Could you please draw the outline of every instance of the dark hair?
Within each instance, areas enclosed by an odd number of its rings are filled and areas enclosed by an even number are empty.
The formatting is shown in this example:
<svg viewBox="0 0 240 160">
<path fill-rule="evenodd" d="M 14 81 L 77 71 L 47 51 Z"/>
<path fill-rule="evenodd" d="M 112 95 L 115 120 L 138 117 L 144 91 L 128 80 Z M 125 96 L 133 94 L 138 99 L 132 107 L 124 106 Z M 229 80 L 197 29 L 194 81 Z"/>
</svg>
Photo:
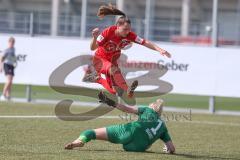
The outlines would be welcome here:
<svg viewBox="0 0 240 160">
<path fill-rule="evenodd" d="M 120 15 L 120 16 L 116 22 L 116 25 L 120 25 L 126 23 L 124 22 L 131 24 L 131 22 L 129 18 L 127 18 L 126 14 L 120 10 L 116 8 L 116 7 L 111 4 L 107 5 L 109 6 L 104 5 L 100 6 L 100 8 L 98 10 L 97 16 L 101 18 L 102 18 L 107 15 Z"/>
</svg>

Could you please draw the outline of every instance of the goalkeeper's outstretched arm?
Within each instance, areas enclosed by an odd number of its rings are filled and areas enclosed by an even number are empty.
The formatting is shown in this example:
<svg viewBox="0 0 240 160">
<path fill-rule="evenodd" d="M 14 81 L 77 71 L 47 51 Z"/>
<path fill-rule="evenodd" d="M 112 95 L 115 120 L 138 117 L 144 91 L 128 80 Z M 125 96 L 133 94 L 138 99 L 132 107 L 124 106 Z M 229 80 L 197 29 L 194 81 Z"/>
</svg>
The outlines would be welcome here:
<svg viewBox="0 0 240 160">
<path fill-rule="evenodd" d="M 138 113 L 138 107 L 134 106 L 126 106 L 121 104 L 117 104 L 116 107 L 118 109 L 124 112 L 136 114 Z"/>
</svg>

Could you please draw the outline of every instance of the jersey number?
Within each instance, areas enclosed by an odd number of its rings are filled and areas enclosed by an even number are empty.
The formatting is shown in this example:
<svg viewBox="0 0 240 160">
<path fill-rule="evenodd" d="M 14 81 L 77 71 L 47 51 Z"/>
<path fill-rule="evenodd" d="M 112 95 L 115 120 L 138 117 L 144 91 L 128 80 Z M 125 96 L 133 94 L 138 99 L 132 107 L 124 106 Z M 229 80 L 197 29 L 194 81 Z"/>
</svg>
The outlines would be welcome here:
<svg viewBox="0 0 240 160">
<path fill-rule="evenodd" d="M 146 129 L 146 131 L 150 139 L 152 139 L 157 133 L 157 132 L 160 128 L 162 124 L 162 121 L 158 120 L 158 125 L 154 128 L 148 129 L 150 128 Z"/>
</svg>

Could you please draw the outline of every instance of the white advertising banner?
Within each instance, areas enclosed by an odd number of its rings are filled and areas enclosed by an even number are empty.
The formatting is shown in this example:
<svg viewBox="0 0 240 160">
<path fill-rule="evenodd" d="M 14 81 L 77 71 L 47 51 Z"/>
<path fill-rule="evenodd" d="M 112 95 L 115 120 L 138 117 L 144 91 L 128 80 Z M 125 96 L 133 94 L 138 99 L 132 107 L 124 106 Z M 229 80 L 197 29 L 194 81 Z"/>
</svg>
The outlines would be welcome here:
<svg viewBox="0 0 240 160">
<path fill-rule="evenodd" d="M 160 78 L 161 80 L 165 80 L 173 85 L 172 93 L 200 95 L 210 95 L 232 97 L 240 97 L 240 49 L 221 48 L 217 48 L 193 46 L 176 45 L 170 44 L 164 44 L 158 43 L 159 46 L 169 51 L 172 55 L 171 59 L 162 56 L 158 53 L 136 44 L 128 50 L 124 50 L 123 53 L 127 56 L 127 60 L 130 68 L 132 67 L 139 68 L 139 71 L 144 70 L 158 66 L 158 64 L 164 65 L 168 69 L 167 73 Z M 90 40 L 60 38 L 38 37 L 37 38 L 16 36 L 16 45 L 15 45 L 18 62 L 15 72 L 14 83 L 19 84 L 44 85 L 49 85 L 49 77 L 53 71 L 65 62 L 79 55 L 91 55 L 95 54 L 89 50 Z M 101 88 L 100 84 L 92 84 L 81 82 L 84 74 L 84 67 L 79 67 L 72 71 L 65 80 L 65 84 L 78 85 L 83 85 L 87 87 Z M 8 36 L 0 35 L 0 50 L 4 51 L 7 47 Z M 5 78 L 4 74 L 0 74 L 0 83 L 5 83 Z M 137 76 L 138 74 L 129 73 L 126 77 Z"/>
</svg>

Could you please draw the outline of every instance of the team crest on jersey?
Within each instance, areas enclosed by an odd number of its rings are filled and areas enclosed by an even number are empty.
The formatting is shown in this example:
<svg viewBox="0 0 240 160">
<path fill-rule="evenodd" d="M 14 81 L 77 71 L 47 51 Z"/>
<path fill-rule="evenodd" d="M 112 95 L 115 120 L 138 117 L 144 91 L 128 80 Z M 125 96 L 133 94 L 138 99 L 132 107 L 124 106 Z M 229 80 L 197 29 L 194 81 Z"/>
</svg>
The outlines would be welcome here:
<svg viewBox="0 0 240 160">
<path fill-rule="evenodd" d="M 120 50 L 121 49 L 125 49 L 125 50 L 131 47 L 132 45 L 131 41 L 127 40 L 128 39 L 123 39 L 119 45 Z"/>
<path fill-rule="evenodd" d="M 128 43 L 132 43 L 130 41 L 126 39 L 122 39 L 121 43 L 119 44 L 119 48 L 123 48 L 127 46 L 128 45 L 130 44 Z"/>
</svg>

